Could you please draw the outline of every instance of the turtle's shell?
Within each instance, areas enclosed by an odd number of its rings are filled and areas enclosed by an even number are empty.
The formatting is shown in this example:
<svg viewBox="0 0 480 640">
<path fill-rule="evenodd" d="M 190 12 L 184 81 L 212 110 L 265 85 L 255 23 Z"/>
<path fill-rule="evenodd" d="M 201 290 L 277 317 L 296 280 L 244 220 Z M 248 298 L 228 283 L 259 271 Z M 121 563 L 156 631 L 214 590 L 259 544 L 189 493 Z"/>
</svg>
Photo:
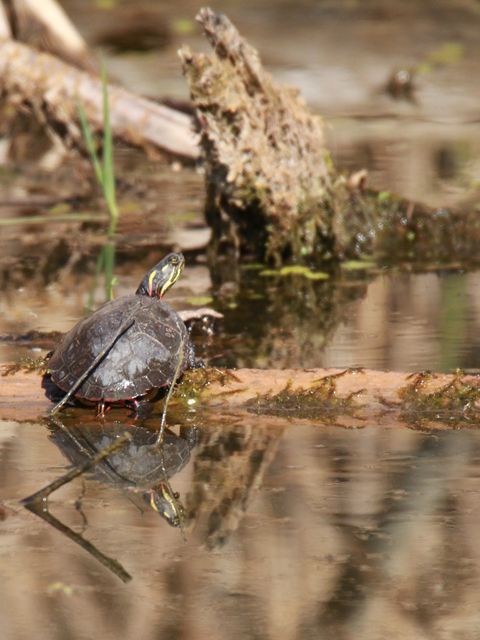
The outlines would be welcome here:
<svg viewBox="0 0 480 640">
<path fill-rule="evenodd" d="M 167 428 L 164 433 L 161 448 L 154 446 L 159 434 L 138 424 L 108 423 L 99 428 L 99 423 L 89 424 L 75 422 L 75 438 L 71 438 L 70 432 L 55 425 L 49 427 L 52 433 L 50 437 L 72 464 L 79 466 L 91 460 L 92 456 L 103 449 L 112 445 L 118 437 L 124 434 L 127 429 L 132 438 L 125 446 L 110 455 L 107 462 L 104 461 L 94 467 L 94 473 L 99 481 L 120 485 L 127 485 L 148 489 L 178 473 L 189 462 L 192 448 L 197 444 L 196 428 L 188 427 L 187 436 L 178 436 Z"/>
<path fill-rule="evenodd" d="M 115 342 L 104 358 L 75 392 L 75 397 L 95 401 L 121 401 L 145 395 L 149 391 L 171 383 L 177 367 L 180 348 L 183 340 L 183 358 L 179 373 L 187 367 L 191 348 L 187 330 L 179 315 L 167 304 L 156 298 L 140 295 L 131 295 L 106 303 L 90 316 L 80 322 L 66 334 L 49 361 L 52 381 L 64 391 L 68 391 L 85 372 L 95 359 L 114 339 L 123 323 L 130 317 L 135 321 Z"/>
</svg>

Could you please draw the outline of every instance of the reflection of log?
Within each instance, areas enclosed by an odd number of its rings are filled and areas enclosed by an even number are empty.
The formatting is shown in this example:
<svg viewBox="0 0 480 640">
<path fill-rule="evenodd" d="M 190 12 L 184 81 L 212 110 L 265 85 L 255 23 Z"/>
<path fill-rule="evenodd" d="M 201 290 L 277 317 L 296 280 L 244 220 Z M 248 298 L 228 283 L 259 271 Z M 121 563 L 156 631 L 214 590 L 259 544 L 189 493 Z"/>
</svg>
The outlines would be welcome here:
<svg viewBox="0 0 480 640">
<path fill-rule="evenodd" d="M 201 432 L 199 449 L 194 461 L 194 477 L 201 477 L 201 482 L 196 482 L 187 497 L 188 520 L 195 522 L 195 527 L 202 530 L 202 535 L 210 549 L 223 545 L 241 523 L 249 505 L 255 495 L 255 489 L 261 486 L 264 474 L 275 457 L 283 430 L 275 426 L 265 426 L 258 424 L 253 430 L 243 423 L 239 425 L 220 424 L 216 426 L 210 426 Z"/>
<path fill-rule="evenodd" d="M 351 427 L 380 426 L 393 427 L 419 425 L 434 428 L 455 428 L 477 424 L 480 417 L 480 377 L 442 374 L 410 374 L 369 370 L 263 370 L 245 369 L 220 371 L 215 369 L 187 371 L 171 402 L 180 410 L 183 402 L 188 399 L 188 410 L 198 407 L 209 423 L 231 421 L 233 412 L 238 417 L 259 414 L 263 416 L 262 424 L 284 426 L 290 419 L 305 420 L 310 424 Z M 41 388 L 41 378 L 34 374 L 18 373 L 1 379 L 0 392 L 0 419 L 34 419 L 52 407 Z"/>
<path fill-rule="evenodd" d="M 286 251 L 306 255 L 315 251 L 318 235 L 326 233 L 330 226 L 330 212 L 318 205 L 323 202 L 329 184 L 328 155 L 323 144 L 323 126 L 320 118 L 310 114 L 296 91 L 277 85 L 261 65 L 257 51 L 244 40 L 225 16 L 214 14 L 210 9 L 202 9 L 198 17 L 214 50 L 214 55 L 194 54 L 187 48 L 180 50 L 184 71 L 190 86 L 193 101 L 198 113 L 201 129 L 201 140 L 206 161 L 208 190 L 207 216 L 216 233 L 216 242 L 235 248 L 236 252 L 263 254 L 267 242 L 267 255 L 278 259 Z M 268 224 L 272 229 L 267 233 Z"/>
<path fill-rule="evenodd" d="M 81 103 L 94 130 L 102 129 L 102 87 L 99 79 L 77 69 L 46 53 L 39 53 L 25 45 L 12 41 L 0 41 L 0 92 L 10 103 L 31 108 L 55 131 L 71 144 L 82 145 L 82 135 L 78 123 L 77 100 Z M 184 114 L 135 95 L 121 88 L 109 85 L 111 121 L 114 136 L 121 138 L 130 144 L 154 151 L 160 150 L 182 158 L 195 159 L 198 154 L 196 137 L 193 132 L 191 118 Z"/>
</svg>

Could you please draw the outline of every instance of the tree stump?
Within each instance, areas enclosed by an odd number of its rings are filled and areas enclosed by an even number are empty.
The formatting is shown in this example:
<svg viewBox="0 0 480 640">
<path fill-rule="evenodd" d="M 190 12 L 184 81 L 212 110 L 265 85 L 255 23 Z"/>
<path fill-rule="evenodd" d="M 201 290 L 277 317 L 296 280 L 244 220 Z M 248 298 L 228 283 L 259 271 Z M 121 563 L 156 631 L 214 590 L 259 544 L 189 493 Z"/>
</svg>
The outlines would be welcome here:
<svg viewBox="0 0 480 640">
<path fill-rule="evenodd" d="M 197 17 L 214 51 L 213 55 L 193 54 L 188 47 L 181 48 L 180 55 L 200 124 L 201 144 L 205 157 L 207 188 L 206 215 L 213 232 L 213 249 L 217 255 L 226 249 L 236 257 L 249 255 L 279 263 L 289 256 L 310 256 L 324 251 L 326 239 L 330 236 L 331 212 L 324 205 L 331 181 L 329 154 L 324 145 L 323 124 L 320 117 L 311 114 L 296 90 L 278 85 L 262 67 L 257 51 L 245 41 L 227 18 L 202 8 Z"/>
</svg>

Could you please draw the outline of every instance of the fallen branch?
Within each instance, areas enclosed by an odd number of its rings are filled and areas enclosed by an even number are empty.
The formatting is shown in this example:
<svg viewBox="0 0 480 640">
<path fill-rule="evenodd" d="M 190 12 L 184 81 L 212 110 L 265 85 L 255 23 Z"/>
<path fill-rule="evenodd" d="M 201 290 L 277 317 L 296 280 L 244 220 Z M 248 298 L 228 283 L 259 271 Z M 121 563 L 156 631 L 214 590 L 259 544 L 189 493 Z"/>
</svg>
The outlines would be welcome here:
<svg viewBox="0 0 480 640">
<path fill-rule="evenodd" d="M 56 0 L 44 0 L 40 3 L 36 0 L 0 0 L 0 36 L 11 37 L 15 40 L 23 42 L 40 51 L 46 51 L 79 68 L 89 71 L 95 71 L 96 65 L 85 41 Z"/>
<path fill-rule="evenodd" d="M 86 72 L 81 71 L 49 54 L 38 52 L 22 43 L 4 39 L 0 44 L 0 94 L 11 104 L 33 110 L 38 116 L 70 146 L 83 147 L 82 135 L 78 120 L 77 103 L 82 103 L 93 131 L 100 131 L 103 125 L 102 114 L 102 88 L 100 79 Z M 183 159 L 196 160 L 199 154 L 196 136 L 193 131 L 191 118 L 185 114 L 135 95 L 117 86 L 109 85 L 110 114 L 113 136 L 152 152 L 161 151 Z"/>
</svg>

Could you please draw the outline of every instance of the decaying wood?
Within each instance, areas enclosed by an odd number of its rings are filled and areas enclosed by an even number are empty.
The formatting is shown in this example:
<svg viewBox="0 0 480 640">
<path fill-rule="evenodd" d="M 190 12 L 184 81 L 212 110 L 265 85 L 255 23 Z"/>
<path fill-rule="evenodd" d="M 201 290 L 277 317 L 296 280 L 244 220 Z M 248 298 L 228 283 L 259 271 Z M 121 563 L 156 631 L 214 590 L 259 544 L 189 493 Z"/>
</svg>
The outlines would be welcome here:
<svg viewBox="0 0 480 640">
<path fill-rule="evenodd" d="M 211 250 L 220 280 L 222 276 L 220 256 L 237 259 L 243 256 L 276 264 L 288 262 L 309 264 L 370 255 L 378 261 L 413 261 L 430 264 L 478 262 L 478 244 L 480 237 L 477 212 L 459 212 L 430 208 L 383 192 L 379 193 L 365 189 L 365 176 L 357 173 L 352 180 L 334 171 L 324 144 L 322 121 L 310 114 L 297 93 L 276 83 L 261 65 L 257 51 L 244 40 L 227 18 L 204 8 L 197 16 L 213 49 L 213 55 L 193 53 L 186 47 L 180 53 L 200 126 L 202 152 L 205 158 L 207 191 L 206 215 L 212 230 Z M 231 278 L 232 260 L 229 258 L 226 276 Z"/>
<path fill-rule="evenodd" d="M 254 429 L 260 419 L 262 426 L 286 427 L 289 423 L 302 421 L 312 425 L 360 428 L 376 426 L 396 428 L 418 426 L 438 429 L 466 427 L 477 427 L 480 408 L 480 377 L 471 375 L 419 374 L 365 370 L 312 369 L 308 370 L 266 370 L 241 369 L 224 371 L 208 370 L 196 370 L 186 373 L 173 398 L 174 407 L 181 406 L 182 400 L 188 399 L 189 412 L 195 407 L 208 424 L 230 424 L 232 420 L 241 421 Z M 38 373 L 20 373 L 0 378 L 0 419 L 34 420 L 48 412 L 52 405 L 45 396 Z M 90 412 L 95 409 L 81 409 Z"/>
<path fill-rule="evenodd" d="M 76 146 L 83 146 L 81 130 L 79 126 L 77 103 L 82 103 L 93 129 L 98 131 L 102 129 L 102 82 L 95 76 L 79 70 L 47 53 L 40 53 L 29 47 L 16 41 L 5 40 L 0 42 L 0 94 L 13 105 L 32 109 L 54 131 L 60 133 L 62 139 Z M 113 134 L 131 144 L 153 151 L 162 151 L 181 158 L 193 160 L 198 157 L 197 138 L 193 131 L 191 118 L 187 115 L 140 97 L 114 85 L 109 85 L 110 115 Z"/>
<path fill-rule="evenodd" d="M 213 229 L 216 252 L 226 246 L 234 250 L 236 255 L 253 254 L 279 259 L 285 253 L 309 255 L 315 252 L 319 236 L 328 235 L 330 228 L 330 212 L 320 205 L 330 184 L 328 151 L 324 147 L 323 126 L 320 117 L 311 114 L 295 90 L 278 85 L 262 67 L 257 51 L 245 41 L 227 18 L 203 8 L 197 16 L 214 51 L 214 55 L 194 54 L 185 46 L 180 52 L 184 72 L 190 86 L 191 96 L 198 115 L 201 131 L 201 145 L 205 156 L 208 194 L 207 217 Z"/>
</svg>

